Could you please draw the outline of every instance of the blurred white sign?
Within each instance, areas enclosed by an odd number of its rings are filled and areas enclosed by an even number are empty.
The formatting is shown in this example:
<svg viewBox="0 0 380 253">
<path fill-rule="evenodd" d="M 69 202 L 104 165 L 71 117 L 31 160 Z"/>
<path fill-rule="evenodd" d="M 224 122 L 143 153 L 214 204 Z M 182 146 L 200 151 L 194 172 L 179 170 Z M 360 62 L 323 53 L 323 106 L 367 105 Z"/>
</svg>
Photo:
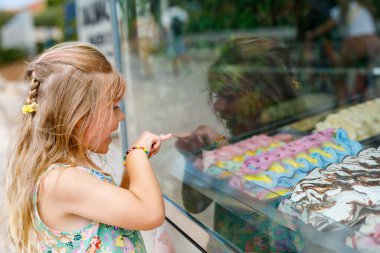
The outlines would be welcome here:
<svg viewBox="0 0 380 253">
<path fill-rule="evenodd" d="M 35 53 L 36 49 L 35 36 L 35 32 L 33 20 L 32 16 L 29 12 L 25 11 L 20 13 L 15 16 L 8 22 L 2 27 L 1 34 L 1 44 L 3 48 L 17 48 L 26 49 L 31 54 Z"/>
<path fill-rule="evenodd" d="M 114 61 L 114 53 L 112 32 L 111 9 L 111 1 L 107 0 L 76 0 L 76 7 L 78 39 L 82 41 L 91 43 L 97 46 L 107 57 L 110 61 Z"/>
</svg>

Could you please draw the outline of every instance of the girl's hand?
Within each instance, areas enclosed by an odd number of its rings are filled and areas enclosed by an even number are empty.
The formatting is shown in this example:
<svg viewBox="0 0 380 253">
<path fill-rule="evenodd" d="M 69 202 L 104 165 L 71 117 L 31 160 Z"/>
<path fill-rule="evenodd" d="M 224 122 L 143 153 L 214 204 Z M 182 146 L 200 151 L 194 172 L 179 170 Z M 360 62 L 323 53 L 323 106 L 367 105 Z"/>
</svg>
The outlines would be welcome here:
<svg viewBox="0 0 380 253">
<path fill-rule="evenodd" d="M 141 134 L 133 144 L 133 146 L 142 146 L 146 148 L 149 152 L 150 153 L 150 157 L 158 153 L 162 142 L 167 140 L 171 138 L 172 134 L 163 134 L 157 135 L 147 131 L 146 131 Z"/>
<path fill-rule="evenodd" d="M 171 138 L 172 136 L 172 134 L 170 133 L 168 134 L 161 134 L 157 137 L 159 137 L 156 142 L 153 142 L 153 143 L 150 150 L 150 154 L 149 156 L 151 157 L 159 152 L 161 145 L 161 143 Z"/>
</svg>

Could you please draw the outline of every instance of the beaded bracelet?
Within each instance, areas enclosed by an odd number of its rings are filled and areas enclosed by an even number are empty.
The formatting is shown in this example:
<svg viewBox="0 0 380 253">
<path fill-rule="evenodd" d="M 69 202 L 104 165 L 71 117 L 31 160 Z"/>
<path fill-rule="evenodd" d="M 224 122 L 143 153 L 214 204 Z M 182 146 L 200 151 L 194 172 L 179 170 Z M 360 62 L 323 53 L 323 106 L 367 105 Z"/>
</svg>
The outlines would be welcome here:
<svg viewBox="0 0 380 253">
<path fill-rule="evenodd" d="M 133 150 L 138 149 L 140 149 L 144 151 L 148 158 L 150 157 L 150 153 L 145 147 L 141 146 L 134 146 L 132 147 L 126 151 L 126 154 L 123 158 L 124 162 L 123 163 L 125 169 L 126 167 L 126 158 L 129 153 Z"/>
</svg>

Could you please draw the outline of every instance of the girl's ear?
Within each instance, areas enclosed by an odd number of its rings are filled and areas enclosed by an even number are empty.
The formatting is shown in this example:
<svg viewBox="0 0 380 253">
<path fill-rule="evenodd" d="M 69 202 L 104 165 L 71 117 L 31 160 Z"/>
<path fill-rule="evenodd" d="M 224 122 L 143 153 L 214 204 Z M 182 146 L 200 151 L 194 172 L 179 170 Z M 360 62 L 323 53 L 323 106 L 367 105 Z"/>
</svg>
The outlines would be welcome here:
<svg viewBox="0 0 380 253">
<path fill-rule="evenodd" d="M 84 126 L 86 121 L 85 120 L 84 118 L 80 118 L 75 124 L 74 131 L 74 135 L 79 136 L 80 133 L 84 131 L 84 129 L 82 129 L 86 126 Z"/>
</svg>

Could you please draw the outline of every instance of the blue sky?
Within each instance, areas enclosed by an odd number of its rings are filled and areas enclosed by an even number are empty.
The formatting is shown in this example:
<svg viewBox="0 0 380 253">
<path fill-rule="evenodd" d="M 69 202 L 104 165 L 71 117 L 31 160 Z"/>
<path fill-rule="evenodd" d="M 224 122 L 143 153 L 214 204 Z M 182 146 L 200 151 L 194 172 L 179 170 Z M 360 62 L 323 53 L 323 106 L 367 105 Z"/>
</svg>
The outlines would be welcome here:
<svg viewBox="0 0 380 253">
<path fill-rule="evenodd" d="M 32 3 L 37 1 L 39 0 L 0 0 L 0 10 L 11 9 L 17 9 L 25 6 L 30 3 Z"/>
</svg>

